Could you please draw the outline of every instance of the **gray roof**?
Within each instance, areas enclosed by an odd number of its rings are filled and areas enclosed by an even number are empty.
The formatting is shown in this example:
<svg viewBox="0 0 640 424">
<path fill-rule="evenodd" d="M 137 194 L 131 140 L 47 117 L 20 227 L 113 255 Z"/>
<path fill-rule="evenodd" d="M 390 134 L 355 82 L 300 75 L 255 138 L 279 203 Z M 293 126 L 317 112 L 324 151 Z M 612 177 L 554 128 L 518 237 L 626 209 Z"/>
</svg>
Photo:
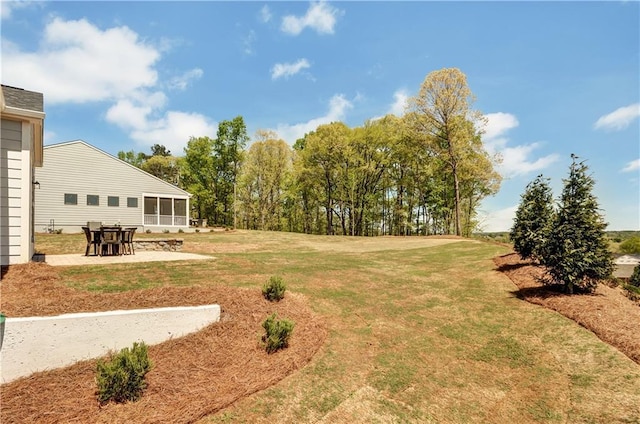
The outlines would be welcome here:
<svg viewBox="0 0 640 424">
<path fill-rule="evenodd" d="M 5 85 L 2 85 L 2 90 L 6 106 L 11 107 L 33 111 L 42 112 L 44 111 L 44 107 L 43 94 L 18 88 Z"/>
</svg>

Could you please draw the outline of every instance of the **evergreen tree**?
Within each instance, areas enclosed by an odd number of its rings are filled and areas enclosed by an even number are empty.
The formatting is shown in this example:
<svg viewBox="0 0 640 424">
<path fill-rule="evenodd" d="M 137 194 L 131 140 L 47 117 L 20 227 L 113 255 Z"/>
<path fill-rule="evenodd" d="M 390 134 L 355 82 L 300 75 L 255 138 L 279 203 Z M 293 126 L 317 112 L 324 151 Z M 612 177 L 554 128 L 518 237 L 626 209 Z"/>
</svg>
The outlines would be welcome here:
<svg viewBox="0 0 640 424">
<path fill-rule="evenodd" d="M 572 162 L 568 179 L 564 180 L 564 187 L 558 212 L 555 217 L 542 260 L 547 267 L 552 283 L 563 283 L 566 293 L 572 294 L 575 286 L 586 291 L 592 291 L 596 286 L 599 280 L 609 278 L 613 270 L 613 261 L 612 256 L 608 250 L 608 244 L 605 231 L 607 224 L 600 213 L 596 197 L 591 193 L 595 182 L 587 173 L 588 167 L 582 162 L 576 162 L 577 156 L 571 154 Z"/>
<path fill-rule="evenodd" d="M 640 287 L 640 264 L 634 267 L 634 270 L 629 280 L 630 284 L 636 287 Z"/>
<path fill-rule="evenodd" d="M 510 237 L 514 245 L 514 250 L 524 259 L 529 259 L 540 260 L 543 256 L 543 250 L 548 238 L 552 221 L 554 215 L 552 193 L 547 181 L 549 180 L 540 175 L 535 179 L 529 183 L 521 197 L 521 201 L 516 212 L 514 224 L 510 233 Z"/>
</svg>

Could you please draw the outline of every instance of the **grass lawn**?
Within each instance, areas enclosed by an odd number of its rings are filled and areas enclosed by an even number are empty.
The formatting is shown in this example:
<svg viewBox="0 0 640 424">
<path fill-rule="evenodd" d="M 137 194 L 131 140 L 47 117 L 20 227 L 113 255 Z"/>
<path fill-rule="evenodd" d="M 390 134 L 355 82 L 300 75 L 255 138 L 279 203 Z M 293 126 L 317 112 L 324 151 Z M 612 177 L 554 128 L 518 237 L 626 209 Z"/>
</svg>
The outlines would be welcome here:
<svg viewBox="0 0 640 424">
<path fill-rule="evenodd" d="M 569 319 L 514 297 L 515 287 L 507 277 L 495 271 L 492 257 L 509 252 L 506 247 L 478 241 L 422 238 L 357 238 L 314 236 L 288 233 L 240 232 L 172 234 L 184 240 L 184 251 L 214 255 L 216 261 L 123 264 L 106 267 L 67 267 L 61 273 L 68 286 L 94 291 L 113 292 L 167 285 L 219 285 L 260 287 L 272 275 L 282 276 L 289 290 L 307 295 L 315 312 L 326 320 L 329 334 L 326 344 L 306 368 L 206 419 L 203 423 L 252 422 L 422 422 L 481 423 L 530 422 L 640 423 L 640 366 Z M 78 234 L 36 235 L 36 250 L 46 254 L 84 252 L 84 236 Z M 156 234 L 136 234 L 138 238 L 160 236 Z"/>
</svg>

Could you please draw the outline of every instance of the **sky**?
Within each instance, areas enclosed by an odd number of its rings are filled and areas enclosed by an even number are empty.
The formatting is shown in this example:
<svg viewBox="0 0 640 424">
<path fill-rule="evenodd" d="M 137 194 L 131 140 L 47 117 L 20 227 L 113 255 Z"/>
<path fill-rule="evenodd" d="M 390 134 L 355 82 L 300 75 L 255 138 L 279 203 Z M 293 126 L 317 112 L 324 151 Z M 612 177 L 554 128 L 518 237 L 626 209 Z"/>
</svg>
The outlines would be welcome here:
<svg viewBox="0 0 640 424">
<path fill-rule="evenodd" d="M 640 5 L 639 1 L 577 2 L 362 2 L 156 2 L 34 2 L 1 0 L 1 83 L 45 94 L 45 145 L 81 139 L 112 155 L 128 150 L 149 153 L 152 145 L 161 144 L 180 157 L 190 137 L 216 136 L 218 122 L 242 115 L 252 138 L 258 129 L 271 129 L 292 146 L 296 139 L 326 123 L 340 120 L 353 128 L 389 113 L 402 115 L 408 98 L 415 96 L 428 73 L 444 68 L 460 68 L 477 100 L 472 106 L 487 117 L 483 138 L 487 151 L 503 159 L 497 167 L 504 179 L 498 194 L 484 200 L 479 211 L 482 231 L 508 231 L 525 186 L 539 174 L 548 177 L 556 199 L 560 196 L 573 153 L 585 160 L 596 183 L 594 191 L 610 230 L 640 230 Z"/>
</svg>

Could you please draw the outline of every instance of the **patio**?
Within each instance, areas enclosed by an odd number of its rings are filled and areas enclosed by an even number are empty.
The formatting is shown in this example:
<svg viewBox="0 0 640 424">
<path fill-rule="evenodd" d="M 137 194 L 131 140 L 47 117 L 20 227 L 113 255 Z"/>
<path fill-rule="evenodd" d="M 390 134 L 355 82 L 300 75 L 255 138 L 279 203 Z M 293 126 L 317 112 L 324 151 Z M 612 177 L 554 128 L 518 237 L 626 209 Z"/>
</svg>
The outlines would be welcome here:
<svg viewBox="0 0 640 424">
<path fill-rule="evenodd" d="M 34 261 L 44 262 L 52 266 L 64 266 L 93 265 L 123 263 L 133 263 L 142 262 L 192 260 L 211 260 L 215 257 L 191 253 L 162 251 L 137 251 L 135 255 L 109 256 L 85 256 L 82 254 L 48 255 L 40 255 L 40 257 L 34 257 Z"/>
</svg>

